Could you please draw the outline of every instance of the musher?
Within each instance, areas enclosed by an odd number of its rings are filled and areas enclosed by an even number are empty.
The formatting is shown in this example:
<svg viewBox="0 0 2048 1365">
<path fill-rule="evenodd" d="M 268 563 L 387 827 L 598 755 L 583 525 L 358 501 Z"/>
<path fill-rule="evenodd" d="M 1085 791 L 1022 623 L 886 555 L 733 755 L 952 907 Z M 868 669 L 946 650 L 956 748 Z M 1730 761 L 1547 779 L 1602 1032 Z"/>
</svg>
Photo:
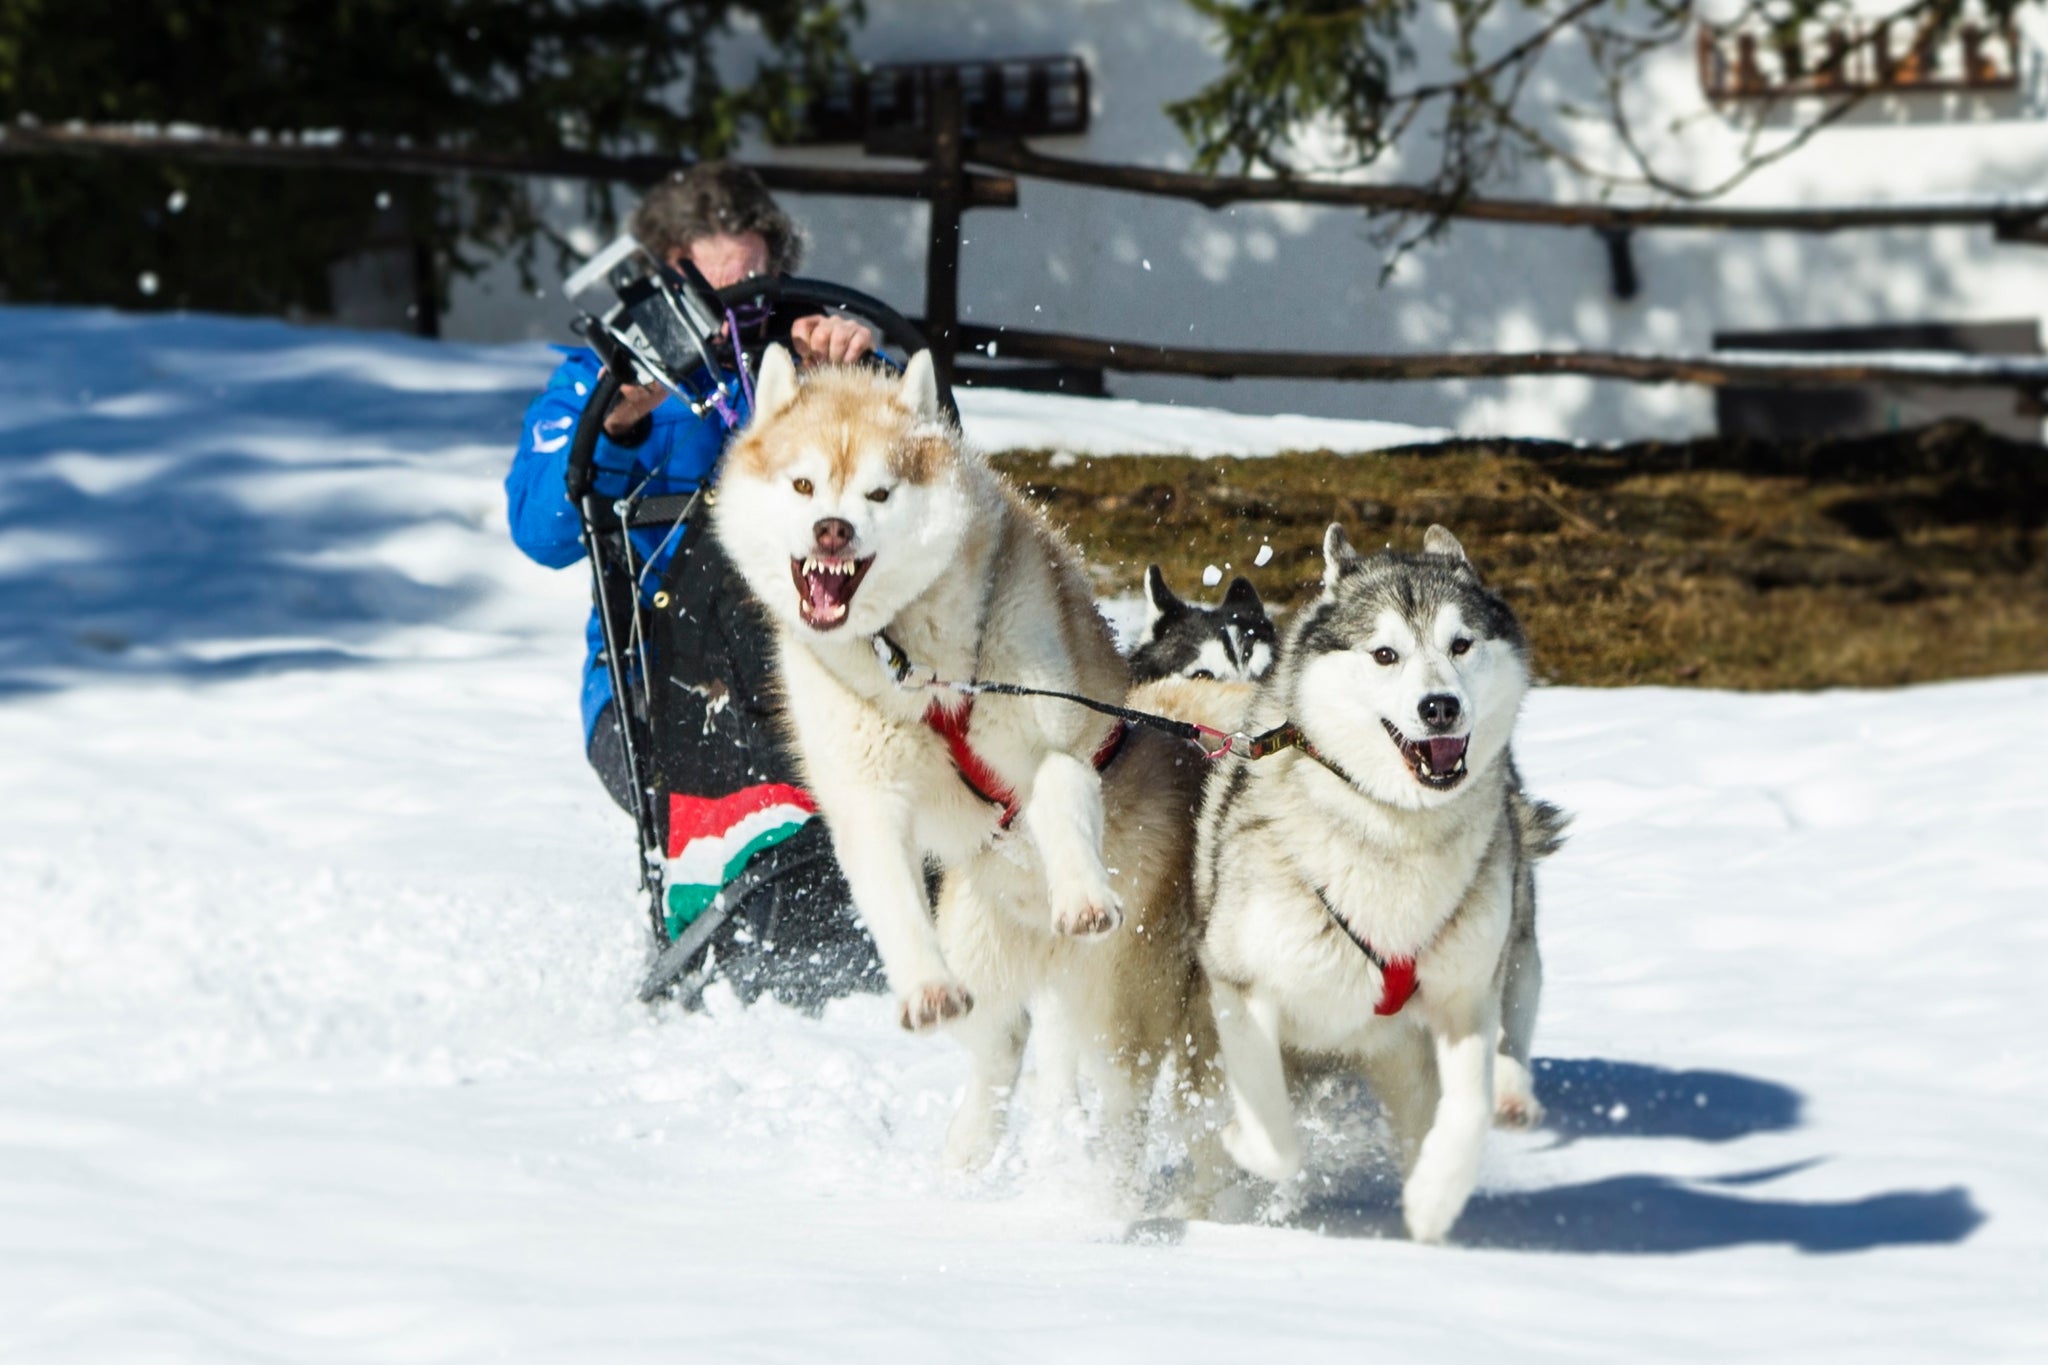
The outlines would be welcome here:
<svg viewBox="0 0 2048 1365">
<path fill-rule="evenodd" d="M 729 706 L 746 711 L 738 746 L 775 731 L 765 674 L 768 645 L 756 608 L 700 581 L 691 585 L 713 595 L 706 632 L 723 630 L 718 640 L 678 639 L 677 655 L 700 653 L 716 677 L 697 678 L 676 704 L 693 709 L 688 723 L 658 727 L 646 715 L 637 689 L 621 708 L 602 657 L 603 633 L 593 608 L 582 691 L 585 754 L 608 794 L 629 813 L 636 807 L 620 718 L 634 726 L 635 752 L 667 766 L 683 794 L 656 805 L 656 831 L 670 856 L 667 901 L 671 934 L 687 924 L 743 869 L 770 876 L 711 941 L 712 957 L 745 999 L 765 990 L 800 1006 L 879 982 L 871 944 L 857 922 L 820 821 L 805 817 L 793 770 L 777 742 L 754 740 L 754 754 L 739 768 L 726 761 L 730 748 L 690 748 L 696 730 L 713 737 Z M 651 190 L 629 218 L 629 230 L 648 251 L 676 267 L 687 259 L 719 290 L 753 277 L 793 273 L 801 260 L 802 236 L 753 172 L 731 163 L 705 161 Z M 566 493 L 565 478 L 576 423 L 601 373 L 601 361 L 587 348 L 562 348 L 565 358 L 528 410 L 506 485 L 511 536 L 525 555 L 552 569 L 577 564 L 585 555 L 578 512 Z M 731 425 L 715 411 L 699 416 L 660 385 L 628 385 L 605 418 L 595 454 L 597 492 L 608 501 L 636 488 L 651 496 L 692 493 L 710 479 L 743 411 Z M 854 362 L 872 354 L 875 338 L 859 320 L 838 314 L 785 312 L 757 304 L 733 310 L 742 343 L 752 358 L 771 340 L 788 345 L 801 364 Z M 656 530 L 632 531 L 635 554 L 652 564 L 642 579 L 643 605 L 669 583 L 675 536 Z M 689 572 L 725 579 L 726 566 L 707 536 L 693 541 Z M 681 741 L 657 747 L 657 727 L 682 734 Z M 667 671 L 691 672 L 686 658 Z"/>
</svg>

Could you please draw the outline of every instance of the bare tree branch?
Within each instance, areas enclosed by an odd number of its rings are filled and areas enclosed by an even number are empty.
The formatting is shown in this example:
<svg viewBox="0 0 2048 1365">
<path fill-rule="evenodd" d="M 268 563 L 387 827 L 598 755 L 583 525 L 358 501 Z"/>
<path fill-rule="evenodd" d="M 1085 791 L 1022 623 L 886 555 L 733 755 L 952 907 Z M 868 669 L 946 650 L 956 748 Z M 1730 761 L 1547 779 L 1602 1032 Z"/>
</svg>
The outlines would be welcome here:
<svg viewBox="0 0 2048 1365">
<path fill-rule="evenodd" d="M 1295 176 L 1303 131 L 1324 117 L 1333 122 L 1339 152 L 1317 168 L 1337 173 L 1371 166 L 1391 150 L 1434 146 L 1434 168 L 1426 176 L 1428 208 L 1390 210 L 1423 218 L 1419 227 L 1399 223 L 1387 232 L 1398 253 L 1443 229 L 1452 208 L 1479 198 L 1482 187 L 1509 174 L 1527 157 L 1556 163 L 1601 192 L 1633 187 L 1692 204 L 1717 199 L 1802 149 L 1865 103 L 1870 92 L 1791 80 L 1797 96 L 1773 96 L 1747 109 L 1733 168 L 1703 181 L 1680 174 L 1645 134 L 1629 100 L 1651 62 L 1684 42 L 1699 24 L 1697 0 L 1531 0 L 1521 8 L 1490 0 L 1375 0 L 1347 6 L 1309 0 L 1187 0 L 1224 26 L 1226 74 L 1193 97 L 1168 108 L 1196 147 L 1198 169 L 1209 170 L 1232 154 L 1244 165 Z M 1730 22 L 1796 63 L 1802 32 L 1856 33 L 1846 48 L 1837 37 L 1829 52 L 1876 52 L 1896 25 L 1906 26 L 1916 55 L 1968 22 L 2007 23 L 2018 8 L 2044 0 L 1976 0 L 1966 16 L 1964 0 L 1897 0 L 1878 15 L 1865 12 L 1852 0 L 1743 0 Z M 1594 158 L 1528 110 L 1538 71 L 1575 38 L 1599 80 L 1599 119 L 1612 129 L 1618 163 Z M 1397 89 L 1384 74 L 1414 61 L 1412 36 L 1445 15 L 1450 25 L 1449 74 Z M 1534 29 L 1488 53 L 1483 35 L 1517 22 L 1533 22 Z M 1704 110 L 1671 124 L 1672 131 L 1710 113 Z"/>
</svg>

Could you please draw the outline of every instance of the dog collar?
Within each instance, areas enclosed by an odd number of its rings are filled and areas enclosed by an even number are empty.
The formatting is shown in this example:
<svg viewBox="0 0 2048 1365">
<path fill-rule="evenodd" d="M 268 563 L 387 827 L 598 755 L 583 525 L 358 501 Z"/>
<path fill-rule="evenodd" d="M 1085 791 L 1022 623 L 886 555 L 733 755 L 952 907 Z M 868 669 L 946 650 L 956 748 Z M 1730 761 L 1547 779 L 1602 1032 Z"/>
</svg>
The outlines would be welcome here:
<svg viewBox="0 0 2048 1365">
<path fill-rule="evenodd" d="M 1319 885 L 1312 888 L 1330 918 L 1379 971 L 1382 979 L 1381 997 L 1373 1009 L 1376 1016 L 1390 1016 L 1398 1013 L 1419 989 L 1416 959 L 1411 956 L 1387 959 L 1354 930 L 1331 902 L 1324 888 Z"/>
<path fill-rule="evenodd" d="M 1257 760 L 1287 748 L 1296 749 L 1356 789 L 1363 790 L 1362 786 L 1343 768 L 1316 748 L 1297 725 L 1290 721 L 1252 738 L 1244 751 L 1247 758 Z"/>
</svg>

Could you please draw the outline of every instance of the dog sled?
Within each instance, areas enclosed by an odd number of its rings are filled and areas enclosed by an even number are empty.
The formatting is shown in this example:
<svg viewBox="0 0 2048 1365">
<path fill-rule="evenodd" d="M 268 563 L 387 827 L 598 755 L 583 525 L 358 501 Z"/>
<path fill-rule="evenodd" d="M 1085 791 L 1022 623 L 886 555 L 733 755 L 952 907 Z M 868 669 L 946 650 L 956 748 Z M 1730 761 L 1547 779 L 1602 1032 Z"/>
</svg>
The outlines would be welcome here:
<svg viewBox="0 0 2048 1365">
<path fill-rule="evenodd" d="M 640 890 L 646 897 L 652 951 L 640 998 L 672 998 L 694 1008 L 712 979 L 724 974 L 747 999 L 765 990 L 800 1005 L 879 983 L 879 971 L 812 801 L 802 787 L 775 714 L 769 623 L 709 533 L 706 514 L 717 502 L 717 470 L 692 492 L 645 495 L 650 479 L 616 497 L 597 490 L 595 455 L 602 424 L 625 383 L 662 383 L 696 411 L 738 426 L 751 400 L 752 376 L 765 336 L 746 337 L 763 322 L 825 312 L 851 315 L 879 335 L 878 357 L 899 367 L 926 343 L 916 325 L 879 299 L 826 281 L 793 277 L 756 278 L 718 291 L 686 262 L 672 269 L 623 236 L 564 282 L 571 297 L 604 288 L 617 302 L 577 319 L 577 329 L 606 363 L 573 431 L 566 490 L 580 521 L 633 802 Z"/>
</svg>

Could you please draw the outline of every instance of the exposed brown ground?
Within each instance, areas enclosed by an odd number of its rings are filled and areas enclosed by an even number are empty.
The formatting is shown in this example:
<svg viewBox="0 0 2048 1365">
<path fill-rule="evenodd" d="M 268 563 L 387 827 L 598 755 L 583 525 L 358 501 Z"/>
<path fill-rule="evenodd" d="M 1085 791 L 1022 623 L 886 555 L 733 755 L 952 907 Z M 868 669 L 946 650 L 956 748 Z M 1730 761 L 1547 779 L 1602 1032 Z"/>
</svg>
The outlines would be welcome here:
<svg viewBox="0 0 2048 1365">
<path fill-rule="evenodd" d="M 1306 453 L 1259 459 L 1119 457 L 1060 463 L 1041 453 L 1007 453 L 996 462 L 1033 493 L 1081 546 L 1104 594 L 1137 592 L 1145 565 L 1158 561 L 1183 596 L 1202 597 L 1201 570 L 1210 563 L 1250 576 L 1271 605 L 1295 605 L 1318 585 L 1322 529 L 1336 519 L 1360 548 L 1417 548 L 1428 523 L 1445 523 L 1524 620 L 1543 680 L 1582 685 L 1679 684 L 1752 689 L 1870 686 L 2048 669 L 2048 567 L 2041 542 L 2048 515 L 2048 448 L 2005 441 L 1961 423 L 1884 436 L 1790 446 L 1716 440 L 1589 449 L 1542 442 L 1456 442 L 1365 456 Z M 1263 569 L 1251 563 L 1263 539 L 1275 552 Z"/>
</svg>

